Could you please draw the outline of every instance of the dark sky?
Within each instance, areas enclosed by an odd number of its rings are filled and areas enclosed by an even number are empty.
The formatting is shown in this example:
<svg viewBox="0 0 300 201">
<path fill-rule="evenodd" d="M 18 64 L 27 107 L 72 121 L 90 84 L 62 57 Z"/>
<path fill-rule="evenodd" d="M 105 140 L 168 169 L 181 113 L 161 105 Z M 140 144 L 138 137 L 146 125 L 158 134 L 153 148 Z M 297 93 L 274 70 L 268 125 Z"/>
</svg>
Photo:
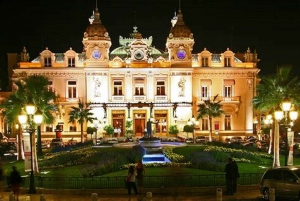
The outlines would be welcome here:
<svg viewBox="0 0 300 201">
<path fill-rule="evenodd" d="M 300 0 L 285 0 L 278 3 L 274 1 L 252 0 L 181 0 L 181 8 L 185 23 L 194 34 L 195 42 L 193 53 L 198 53 L 206 48 L 213 53 L 222 53 L 228 47 L 234 52 L 245 52 L 249 46 L 253 53 L 256 48 L 260 61 L 258 67 L 262 69 L 260 74 L 275 73 L 277 66 L 286 64 L 292 65 L 295 72 L 300 73 Z M 39 0 L 22 1 L 14 0 L 1 0 L 0 5 L 1 32 L 0 36 L 0 66 L 2 80 L 6 67 L 6 53 L 11 52 L 21 53 L 22 46 L 26 46 L 31 58 L 37 57 L 39 53 L 47 47 L 53 52 L 65 52 L 71 47 L 78 52 L 82 51 L 82 39 L 84 31 L 89 24 L 88 18 L 92 15 L 97 0 L 53 0 L 49 1 Z M 137 26 L 143 37 L 153 36 L 153 44 L 156 48 L 164 50 L 167 37 L 171 27 L 170 21 L 179 6 L 179 0 L 98 0 L 97 4 L 100 12 L 100 19 L 107 29 L 113 42 L 110 52 L 117 47 L 119 36 L 128 37 L 132 30 L 133 25 Z"/>
</svg>

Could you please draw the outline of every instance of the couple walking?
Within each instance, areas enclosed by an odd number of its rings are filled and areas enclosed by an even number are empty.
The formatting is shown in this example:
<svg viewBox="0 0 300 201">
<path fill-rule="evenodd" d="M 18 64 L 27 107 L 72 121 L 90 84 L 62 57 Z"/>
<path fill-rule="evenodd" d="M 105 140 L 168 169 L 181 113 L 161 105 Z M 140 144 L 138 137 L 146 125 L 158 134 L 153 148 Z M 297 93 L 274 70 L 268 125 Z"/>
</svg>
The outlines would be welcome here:
<svg viewBox="0 0 300 201">
<path fill-rule="evenodd" d="M 136 166 L 132 165 L 129 167 L 127 179 L 128 184 L 127 187 L 128 191 L 128 195 L 131 195 L 131 189 L 133 189 L 136 195 L 137 195 L 142 193 L 143 185 L 143 181 L 145 173 L 145 169 L 141 160 L 139 160 Z M 136 186 L 136 182 L 137 180 L 137 184 Z"/>
</svg>

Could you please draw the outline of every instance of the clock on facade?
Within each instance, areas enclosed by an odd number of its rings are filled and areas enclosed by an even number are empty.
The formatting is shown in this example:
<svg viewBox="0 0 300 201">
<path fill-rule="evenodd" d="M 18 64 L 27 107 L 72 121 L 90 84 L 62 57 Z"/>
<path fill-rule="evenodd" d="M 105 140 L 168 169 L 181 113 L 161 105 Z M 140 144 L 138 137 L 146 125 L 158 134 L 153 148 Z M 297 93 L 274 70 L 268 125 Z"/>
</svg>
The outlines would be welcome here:
<svg viewBox="0 0 300 201">
<path fill-rule="evenodd" d="M 186 53 L 185 50 L 179 50 L 178 49 L 177 54 L 178 59 L 184 59 L 186 57 Z"/>
<path fill-rule="evenodd" d="M 138 50 L 134 52 L 134 58 L 137 60 L 142 60 L 144 57 L 144 52 L 140 50 Z"/>
<path fill-rule="evenodd" d="M 93 50 L 92 53 L 92 57 L 95 59 L 99 59 L 101 56 L 101 52 L 98 50 Z"/>
</svg>

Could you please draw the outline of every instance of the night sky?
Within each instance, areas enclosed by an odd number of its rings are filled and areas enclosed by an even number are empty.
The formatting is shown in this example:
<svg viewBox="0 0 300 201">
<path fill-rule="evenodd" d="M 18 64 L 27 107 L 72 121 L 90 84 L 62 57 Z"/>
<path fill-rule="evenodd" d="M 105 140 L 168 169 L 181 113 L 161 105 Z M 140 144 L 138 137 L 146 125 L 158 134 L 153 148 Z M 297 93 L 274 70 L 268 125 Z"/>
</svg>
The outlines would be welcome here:
<svg viewBox="0 0 300 201">
<path fill-rule="evenodd" d="M 277 67 L 283 65 L 292 65 L 295 72 L 300 75 L 300 0 L 287 0 L 278 2 L 258 0 L 181 0 L 181 8 L 185 23 L 194 34 L 195 42 L 193 53 L 198 53 L 206 47 L 211 53 L 220 53 L 229 48 L 234 52 L 245 52 L 249 46 L 252 52 L 256 49 L 260 61 L 258 65 L 262 75 L 276 72 Z M 77 52 L 81 52 L 83 48 L 82 41 L 83 34 L 89 23 L 88 19 L 96 5 L 96 0 L 53 0 L 49 1 L 41 0 L 20 1 L 14 0 L 1 0 L 0 5 L 1 32 L 0 36 L 0 66 L 2 82 L 7 82 L 6 70 L 7 66 L 6 59 L 7 53 L 20 53 L 25 45 L 30 55 L 30 60 L 35 58 L 47 47 L 53 52 L 61 53 L 66 51 L 71 47 Z M 138 31 L 145 37 L 153 36 L 153 46 L 164 51 L 167 37 L 171 27 L 170 21 L 179 7 L 179 0 L 98 0 L 97 4 L 100 14 L 100 19 L 107 29 L 112 41 L 111 51 L 119 45 L 118 40 L 120 36 L 129 37 L 134 25 L 138 26 Z"/>
</svg>

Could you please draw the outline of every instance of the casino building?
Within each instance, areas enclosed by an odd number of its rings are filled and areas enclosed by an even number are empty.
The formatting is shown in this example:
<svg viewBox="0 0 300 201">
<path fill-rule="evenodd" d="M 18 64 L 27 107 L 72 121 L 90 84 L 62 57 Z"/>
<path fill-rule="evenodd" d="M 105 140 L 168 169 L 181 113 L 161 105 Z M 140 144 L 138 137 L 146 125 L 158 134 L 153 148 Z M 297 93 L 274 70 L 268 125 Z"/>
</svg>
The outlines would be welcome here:
<svg viewBox="0 0 300 201">
<path fill-rule="evenodd" d="M 153 131 L 156 136 L 170 136 L 168 129 L 170 125 L 177 125 L 180 130 L 179 136 L 186 137 L 183 128 L 193 116 L 197 117 L 197 105 L 217 95 L 225 113 L 217 118 L 213 118 L 213 137 L 221 139 L 232 136 L 247 136 L 256 133 L 254 121 L 254 113 L 251 101 L 254 96 L 259 73 L 257 53 L 245 47 L 244 53 L 234 53 L 228 48 L 219 53 L 213 53 L 208 49 L 204 48 L 201 52 L 193 53 L 194 38 L 193 33 L 185 23 L 183 19 L 183 12 L 179 9 L 178 14 L 171 21 L 169 33 L 161 33 L 166 35 L 165 51 L 159 50 L 152 46 L 153 37 L 144 38 L 135 26 L 129 36 L 119 37 L 119 47 L 112 50 L 110 48 L 112 44 L 109 32 L 100 18 L 100 14 L 97 7 L 90 19 L 90 23 L 84 31 L 82 40 L 83 52 L 75 52 L 72 48 L 61 53 L 56 53 L 47 48 L 41 51 L 39 56 L 31 60 L 25 47 L 20 54 L 8 54 L 9 64 L 17 63 L 17 67 L 13 69 L 12 79 L 20 79 L 25 76 L 36 74 L 47 76 L 50 80 L 49 87 L 53 88 L 59 96 L 59 111 L 56 115 L 56 121 L 51 125 L 41 125 L 43 139 L 51 139 L 55 137 L 55 127 L 60 124 L 63 139 L 68 140 L 73 137 L 80 140 L 80 124 L 68 124 L 68 114 L 72 106 L 78 107 L 78 100 L 91 104 L 93 114 L 99 120 L 97 136 L 105 134 L 102 128 L 106 125 L 113 125 L 116 136 L 125 136 L 126 120 L 130 118 L 133 124 L 132 129 L 135 136 L 140 137 L 144 135 L 147 122 L 150 118 L 154 122 Z M 198 122 L 194 131 L 196 136 L 209 134 L 209 127 L 208 118 L 195 120 Z M 88 125 L 83 126 L 85 134 Z"/>
</svg>

